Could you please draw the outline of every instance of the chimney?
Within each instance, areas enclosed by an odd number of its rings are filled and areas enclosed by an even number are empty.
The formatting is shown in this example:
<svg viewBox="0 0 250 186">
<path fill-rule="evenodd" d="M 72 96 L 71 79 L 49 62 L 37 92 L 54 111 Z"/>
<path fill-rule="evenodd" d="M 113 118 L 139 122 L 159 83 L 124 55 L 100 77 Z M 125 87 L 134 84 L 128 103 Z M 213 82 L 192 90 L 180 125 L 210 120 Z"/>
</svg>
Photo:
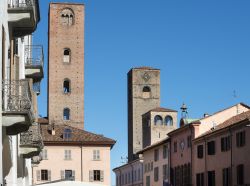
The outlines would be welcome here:
<svg viewBox="0 0 250 186">
<path fill-rule="evenodd" d="M 204 118 L 209 117 L 207 116 L 211 116 L 207 113 L 204 113 Z"/>
</svg>

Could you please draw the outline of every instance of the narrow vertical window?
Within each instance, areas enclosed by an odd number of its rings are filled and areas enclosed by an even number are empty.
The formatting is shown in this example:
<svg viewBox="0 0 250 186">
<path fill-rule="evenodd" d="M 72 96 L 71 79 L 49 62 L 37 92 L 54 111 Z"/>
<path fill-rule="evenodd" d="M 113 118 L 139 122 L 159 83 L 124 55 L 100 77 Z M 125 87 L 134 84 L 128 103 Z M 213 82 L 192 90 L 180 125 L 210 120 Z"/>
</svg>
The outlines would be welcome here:
<svg viewBox="0 0 250 186">
<path fill-rule="evenodd" d="M 66 94 L 70 93 L 71 89 L 70 91 L 70 80 L 69 79 L 65 79 L 63 83 L 63 92 Z"/>
<path fill-rule="evenodd" d="M 66 63 L 70 63 L 71 53 L 70 49 L 66 48 L 68 49 L 64 49 L 63 56 L 63 62 Z"/>
<path fill-rule="evenodd" d="M 144 89 L 143 90 L 142 97 L 145 98 L 150 98 L 151 91 L 150 87 L 146 86 L 142 88 Z"/>
<path fill-rule="evenodd" d="M 70 109 L 68 108 L 64 108 L 63 113 L 63 119 L 65 120 L 69 120 L 70 118 Z"/>
</svg>

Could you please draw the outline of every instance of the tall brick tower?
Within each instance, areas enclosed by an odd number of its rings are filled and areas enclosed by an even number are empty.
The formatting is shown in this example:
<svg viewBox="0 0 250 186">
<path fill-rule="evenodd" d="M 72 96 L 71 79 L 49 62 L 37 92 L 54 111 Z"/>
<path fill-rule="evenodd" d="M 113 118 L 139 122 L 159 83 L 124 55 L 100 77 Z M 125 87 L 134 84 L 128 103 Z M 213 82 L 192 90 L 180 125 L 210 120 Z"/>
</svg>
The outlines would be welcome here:
<svg viewBox="0 0 250 186">
<path fill-rule="evenodd" d="M 150 110 L 160 106 L 160 70 L 148 67 L 140 67 L 138 68 L 134 68 L 129 71 L 127 79 L 128 79 L 128 160 L 131 161 L 136 158 L 135 153 L 142 149 L 143 145 L 142 128 L 142 115 Z"/>
<path fill-rule="evenodd" d="M 50 3 L 49 14 L 49 32 L 48 76 L 48 114 L 49 122 L 51 123 L 55 122 L 59 124 L 67 124 L 82 129 L 84 128 L 84 55 L 84 4 L 68 3 Z"/>
</svg>

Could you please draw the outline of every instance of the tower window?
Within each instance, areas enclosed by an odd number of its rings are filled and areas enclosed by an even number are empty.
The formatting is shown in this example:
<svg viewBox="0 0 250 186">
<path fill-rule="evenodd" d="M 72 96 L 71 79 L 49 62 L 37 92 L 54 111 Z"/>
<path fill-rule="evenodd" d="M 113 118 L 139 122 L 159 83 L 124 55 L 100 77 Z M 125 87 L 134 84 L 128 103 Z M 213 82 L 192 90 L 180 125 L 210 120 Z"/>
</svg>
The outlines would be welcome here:
<svg viewBox="0 0 250 186">
<path fill-rule="evenodd" d="M 63 62 L 66 63 L 70 63 L 70 60 L 71 52 L 69 48 L 65 49 L 64 48 L 63 57 Z"/>
<path fill-rule="evenodd" d="M 64 130 L 63 137 L 65 140 L 69 140 L 72 136 L 72 132 L 71 129 L 67 128 L 65 129 Z"/>
<path fill-rule="evenodd" d="M 142 97 L 145 98 L 149 98 L 151 93 L 151 91 L 150 87 L 146 86 L 144 86 L 143 89 L 143 93 Z"/>
<path fill-rule="evenodd" d="M 154 119 L 155 126 L 156 125 L 162 125 L 163 124 L 163 120 L 161 116 L 157 115 L 156 115 Z"/>
<path fill-rule="evenodd" d="M 70 93 L 70 80 L 69 79 L 65 79 L 63 85 L 63 91 L 65 94 Z"/>
<path fill-rule="evenodd" d="M 169 126 L 173 126 L 173 120 L 171 116 L 166 116 L 165 120 L 165 124 Z"/>
<path fill-rule="evenodd" d="M 72 10 L 68 8 L 64 9 L 61 11 L 61 24 L 66 26 L 70 26 L 74 24 L 74 14 Z"/>
<path fill-rule="evenodd" d="M 70 109 L 68 108 L 64 108 L 63 113 L 63 119 L 65 120 L 69 120 L 70 118 Z"/>
</svg>

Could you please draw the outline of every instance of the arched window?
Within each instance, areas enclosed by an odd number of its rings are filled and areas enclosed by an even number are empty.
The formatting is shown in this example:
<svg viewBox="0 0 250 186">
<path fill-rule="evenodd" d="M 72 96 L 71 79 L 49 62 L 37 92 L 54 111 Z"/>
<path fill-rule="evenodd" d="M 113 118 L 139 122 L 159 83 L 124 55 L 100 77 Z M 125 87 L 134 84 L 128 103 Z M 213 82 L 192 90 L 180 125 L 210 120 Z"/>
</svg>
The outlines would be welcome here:
<svg viewBox="0 0 250 186">
<path fill-rule="evenodd" d="M 144 86 L 142 92 L 143 92 L 142 97 L 145 98 L 149 98 L 151 93 L 151 91 L 150 87 L 146 86 Z"/>
<path fill-rule="evenodd" d="M 71 89 L 70 91 L 70 80 L 69 79 L 65 79 L 63 83 L 63 91 L 65 94 L 70 93 Z"/>
<path fill-rule="evenodd" d="M 173 120 L 171 116 L 166 116 L 165 119 L 165 124 L 169 126 L 173 126 Z"/>
<path fill-rule="evenodd" d="M 67 49 L 64 49 L 63 56 L 63 62 L 65 63 L 69 63 L 71 58 L 71 52 L 69 48 L 65 48 Z"/>
<path fill-rule="evenodd" d="M 68 8 L 64 9 L 61 11 L 61 24 L 66 26 L 70 26 L 74 24 L 74 14 L 72 10 Z"/>
<path fill-rule="evenodd" d="M 161 116 L 157 115 L 156 115 L 154 119 L 154 124 L 157 125 L 162 125 L 163 124 L 163 120 Z"/>
<path fill-rule="evenodd" d="M 72 132 L 71 129 L 67 128 L 65 130 L 64 128 L 63 138 L 67 140 L 68 138 L 69 140 L 72 136 Z"/>
<path fill-rule="evenodd" d="M 64 108 L 63 113 L 63 119 L 65 120 L 69 120 L 70 118 L 70 109 L 68 108 Z"/>
</svg>

